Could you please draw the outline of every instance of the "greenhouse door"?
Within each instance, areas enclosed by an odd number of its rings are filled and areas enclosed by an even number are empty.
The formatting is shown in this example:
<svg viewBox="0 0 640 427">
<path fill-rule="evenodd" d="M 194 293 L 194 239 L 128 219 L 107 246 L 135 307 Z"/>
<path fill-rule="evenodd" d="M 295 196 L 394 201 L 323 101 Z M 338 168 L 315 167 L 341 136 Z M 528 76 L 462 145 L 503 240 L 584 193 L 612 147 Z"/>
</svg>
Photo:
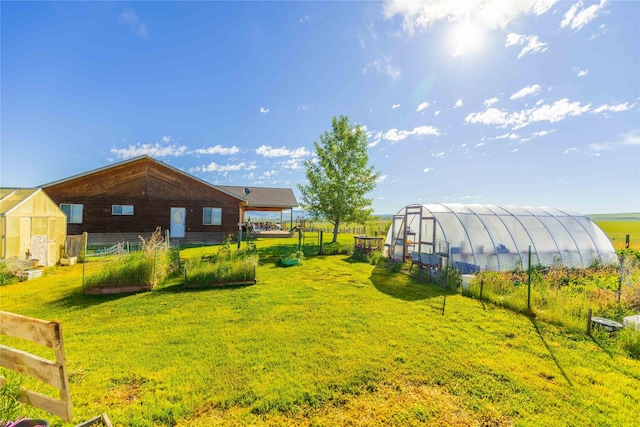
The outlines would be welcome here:
<svg viewBox="0 0 640 427">
<path fill-rule="evenodd" d="M 419 252 L 422 253 L 432 254 L 438 252 L 435 247 L 435 218 L 431 217 L 421 217 L 420 225 L 420 229 Z"/>
<path fill-rule="evenodd" d="M 394 215 L 393 220 L 391 225 L 392 235 L 389 257 L 396 260 L 403 259 L 404 255 L 405 245 L 405 215 Z"/>
</svg>

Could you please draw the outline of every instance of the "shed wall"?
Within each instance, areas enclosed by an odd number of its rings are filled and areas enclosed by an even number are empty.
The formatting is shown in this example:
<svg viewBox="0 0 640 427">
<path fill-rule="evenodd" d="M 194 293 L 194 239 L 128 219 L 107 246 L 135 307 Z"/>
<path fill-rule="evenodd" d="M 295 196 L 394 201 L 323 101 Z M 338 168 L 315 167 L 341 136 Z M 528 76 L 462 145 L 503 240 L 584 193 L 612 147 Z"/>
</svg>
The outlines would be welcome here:
<svg viewBox="0 0 640 427">
<path fill-rule="evenodd" d="M 31 254 L 31 258 L 37 259 L 40 266 L 51 266 L 56 264 L 62 255 L 66 238 L 66 217 L 48 197 L 44 192 L 38 191 L 31 197 L 25 200 L 3 216 L 1 225 L 2 229 L 2 259 L 16 257 L 25 260 L 27 251 Z"/>
</svg>

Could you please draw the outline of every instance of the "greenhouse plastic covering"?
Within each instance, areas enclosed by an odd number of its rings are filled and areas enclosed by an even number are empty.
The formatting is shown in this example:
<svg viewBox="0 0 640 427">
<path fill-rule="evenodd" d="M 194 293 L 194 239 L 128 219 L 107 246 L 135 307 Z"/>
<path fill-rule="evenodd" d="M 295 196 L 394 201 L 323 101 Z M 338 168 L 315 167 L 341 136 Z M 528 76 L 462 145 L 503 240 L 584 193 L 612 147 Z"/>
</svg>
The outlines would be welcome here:
<svg viewBox="0 0 640 427">
<path fill-rule="evenodd" d="M 528 268 L 530 251 L 532 264 L 545 266 L 560 265 L 573 268 L 589 267 L 595 263 L 616 264 L 618 259 L 615 249 L 605 233 L 588 217 L 579 213 L 551 208 L 500 207 L 491 205 L 433 204 L 409 205 L 399 211 L 394 217 L 385 241 L 385 254 L 392 259 L 419 259 L 418 254 L 438 254 L 441 266 L 448 262 L 462 272 L 467 273 L 483 270 L 507 271 Z"/>
</svg>

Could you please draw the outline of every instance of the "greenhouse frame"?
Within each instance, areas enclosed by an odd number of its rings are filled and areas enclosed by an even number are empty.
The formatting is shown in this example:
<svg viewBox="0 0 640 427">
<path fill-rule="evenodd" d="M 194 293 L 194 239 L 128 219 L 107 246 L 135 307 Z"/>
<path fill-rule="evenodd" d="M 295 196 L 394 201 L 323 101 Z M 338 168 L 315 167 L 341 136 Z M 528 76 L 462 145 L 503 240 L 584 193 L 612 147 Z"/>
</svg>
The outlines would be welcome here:
<svg viewBox="0 0 640 427">
<path fill-rule="evenodd" d="M 509 271 L 528 268 L 530 252 L 532 265 L 550 266 L 559 265 L 571 268 L 584 268 L 597 264 L 618 264 L 618 256 L 612 244 L 604 232 L 587 216 L 575 212 L 550 208 L 501 207 L 492 205 L 472 205 L 431 203 L 407 205 L 394 216 L 385 241 L 384 256 L 397 260 L 408 260 L 437 269 L 451 264 L 462 273 L 474 273 L 482 270 Z"/>
</svg>

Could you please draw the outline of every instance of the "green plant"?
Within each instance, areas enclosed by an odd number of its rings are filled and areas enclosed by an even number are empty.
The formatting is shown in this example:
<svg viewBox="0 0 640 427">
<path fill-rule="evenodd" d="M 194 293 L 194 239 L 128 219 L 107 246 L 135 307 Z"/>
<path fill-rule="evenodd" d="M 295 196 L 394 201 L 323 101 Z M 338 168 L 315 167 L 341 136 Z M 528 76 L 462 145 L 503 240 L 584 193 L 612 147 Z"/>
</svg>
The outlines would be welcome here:
<svg viewBox="0 0 640 427">
<path fill-rule="evenodd" d="M 619 332 L 617 337 L 623 349 L 628 355 L 631 358 L 635 359 L 640 360 L 640 331 L 632 328 L 626 328 Z"/>
<path fill-rule="evenodd" d="M 237 253 L 227 256 L 210 258 L 206 259 L 201 256 L 196 256 L 190 259 L 186 266 L 186 279 L 189 284 L 207 285 L 254 280 L 259 258 L 257 254 L 250 255 L 243 253 Z"/>
<path fill-rule="evenodd" d="M 281 259 L 292 260 L 302 260 L 304 257 L 304 252 L 300 250 L 298 250 L 281 256 Z"/>
<path fill-rule="evenodd" d="M 4 377 L 4 384 L 0 388 L 0 426 L 3 426 L 8 423 L 24 416 L 24 405 L 19 399 L 21 392 L 21 388 L 26 378 L 12 371 L 2 370 L 0 373 L 0 377 Z"/>
<path fill-rule="evenodd" d="M 0 286 L 9 284 L 17 282 L 20 279 L 16 275 L 15 271 L 11 271 L 7 265 L 6 261 L 0 261 Z"/>
</svg>

